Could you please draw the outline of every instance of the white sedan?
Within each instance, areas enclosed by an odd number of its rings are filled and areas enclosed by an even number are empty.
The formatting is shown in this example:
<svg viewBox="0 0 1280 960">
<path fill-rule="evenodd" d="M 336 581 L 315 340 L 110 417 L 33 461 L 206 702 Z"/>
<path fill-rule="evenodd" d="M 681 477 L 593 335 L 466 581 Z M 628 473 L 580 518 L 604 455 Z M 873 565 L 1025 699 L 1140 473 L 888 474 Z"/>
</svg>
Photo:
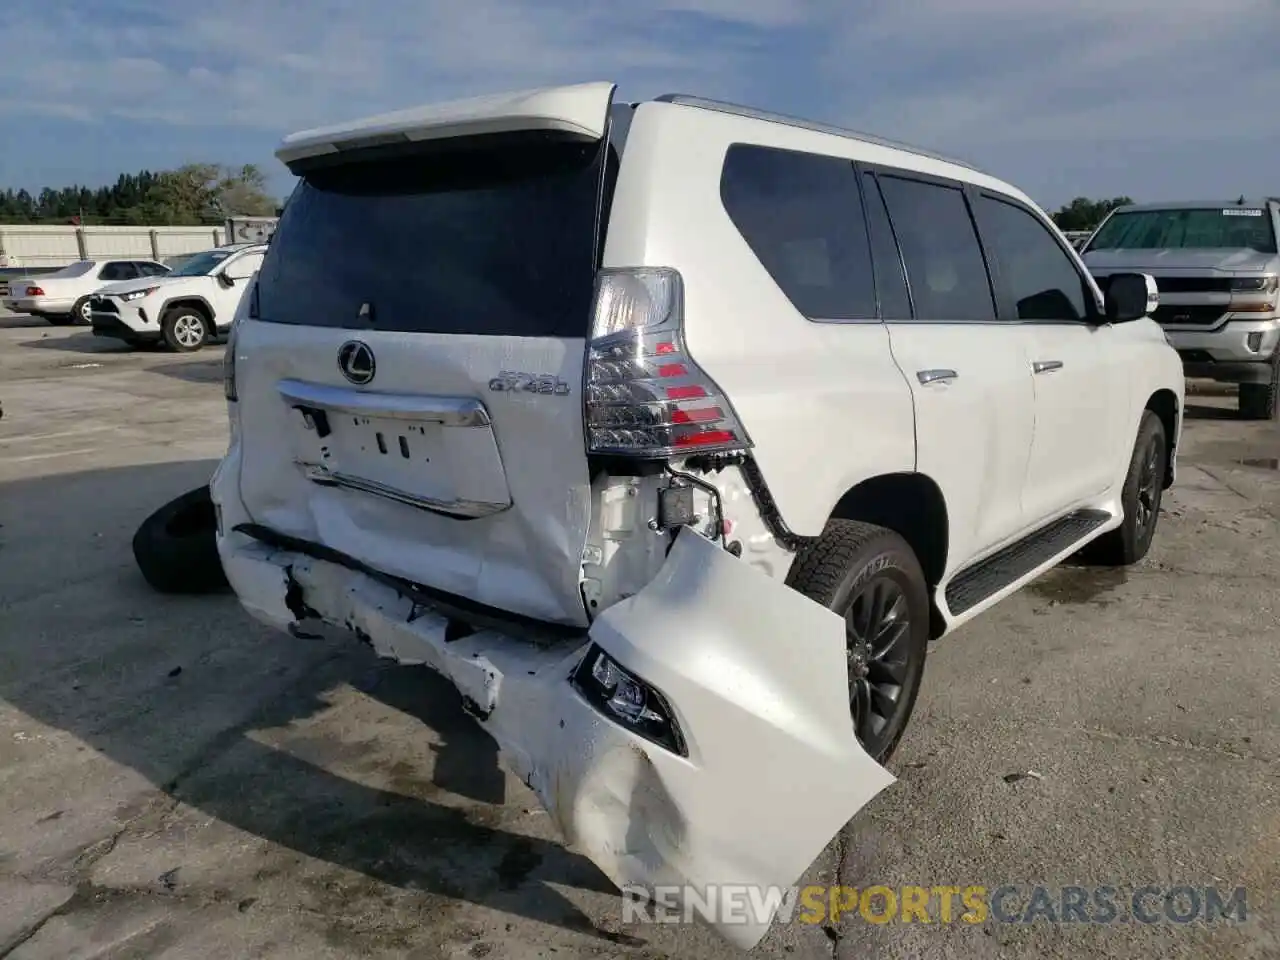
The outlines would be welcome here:
<svg viewBox="0 0 1280 960">
<path fill-rule="evenodd" d="M 2 304 L 9 311 L 40 317 L 55 325 L 86 324 L 91 322 L 88 298 L 105 284 L 168 274 L 171 268 L 154 260 L 81 260 L 54 272 L 16 278 L 10 282 L 8 294 Z"/>
</svg>

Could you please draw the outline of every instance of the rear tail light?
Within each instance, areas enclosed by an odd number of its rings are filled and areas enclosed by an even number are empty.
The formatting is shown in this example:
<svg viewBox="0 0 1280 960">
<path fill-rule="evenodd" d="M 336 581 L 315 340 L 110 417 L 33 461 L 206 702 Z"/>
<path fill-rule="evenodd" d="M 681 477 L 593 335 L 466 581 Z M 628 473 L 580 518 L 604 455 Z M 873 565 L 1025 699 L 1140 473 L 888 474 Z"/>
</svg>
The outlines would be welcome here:
<svg viewBox="0 0 1280 960">
<path fill-rule="evenodd" d="M 42 296 L 46 295 L 44 290 L 38 286 L 27 286 L 26 289 L 25 296 L 29 297 Z"/>
<path fill-rule="evenodd" d="M 720 388 L 690 357 L 683 338 L 683 286 L 680 274 L 671 268 L 602 269 L 598 276 L 591 335 L 588 345 L 584 413 L 589 453 L 659 459 L 686 454 L 744 450 L 752 443 Z"/>
</svg>

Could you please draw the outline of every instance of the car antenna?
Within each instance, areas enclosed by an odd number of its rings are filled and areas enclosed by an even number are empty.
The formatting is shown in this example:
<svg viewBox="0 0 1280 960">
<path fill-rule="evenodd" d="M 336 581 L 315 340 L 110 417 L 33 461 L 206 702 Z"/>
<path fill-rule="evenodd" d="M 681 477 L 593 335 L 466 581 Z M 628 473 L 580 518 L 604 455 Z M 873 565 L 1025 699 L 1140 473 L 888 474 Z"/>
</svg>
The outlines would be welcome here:
<svg viewBox="0 0 1280 960">
<path fill-rule="evenodd" d="M 1243 206 L 1245 202 L 1245 198 L 1242 194 L 1237 201 L 1237 206 Z"/>
</svg>

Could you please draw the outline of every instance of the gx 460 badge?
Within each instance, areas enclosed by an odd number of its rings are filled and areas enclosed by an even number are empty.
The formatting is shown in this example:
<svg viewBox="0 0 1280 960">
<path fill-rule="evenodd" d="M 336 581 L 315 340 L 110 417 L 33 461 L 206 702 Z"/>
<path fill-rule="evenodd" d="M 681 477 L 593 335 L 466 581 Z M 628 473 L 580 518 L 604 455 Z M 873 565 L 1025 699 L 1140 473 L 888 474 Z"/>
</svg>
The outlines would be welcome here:
<svg viewBox="0 0 1280 960">
<path fill-rule="evenodd" d="M 564 396 L 570 393 L 569 385 L 557 376 L 550 374 L 533 374 L 522 372 L 503 371 L 498 375 L 489 381 L 489 390 L 496 392 L 524 392 L 548 395 Z"/>
</svg>

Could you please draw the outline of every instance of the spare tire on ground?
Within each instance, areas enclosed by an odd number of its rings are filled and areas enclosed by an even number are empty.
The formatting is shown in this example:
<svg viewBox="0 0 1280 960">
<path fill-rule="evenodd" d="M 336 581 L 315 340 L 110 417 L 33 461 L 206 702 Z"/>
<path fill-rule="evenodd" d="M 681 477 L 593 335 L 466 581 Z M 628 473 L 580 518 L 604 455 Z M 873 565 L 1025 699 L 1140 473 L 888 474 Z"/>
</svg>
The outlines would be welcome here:
<svg viewBox="0 0 1280 960">
<path fill-rule="evenodd" d="M 132 544 L 135 559 L 146 581 L 156 590 L 165 593 L 202 594 L 224 590 L 229 587 L 216 547 L 216 518 L 209 487 L 205 485 L 170 501 L 146 519 L 135 533 Z"/>
</svg>

